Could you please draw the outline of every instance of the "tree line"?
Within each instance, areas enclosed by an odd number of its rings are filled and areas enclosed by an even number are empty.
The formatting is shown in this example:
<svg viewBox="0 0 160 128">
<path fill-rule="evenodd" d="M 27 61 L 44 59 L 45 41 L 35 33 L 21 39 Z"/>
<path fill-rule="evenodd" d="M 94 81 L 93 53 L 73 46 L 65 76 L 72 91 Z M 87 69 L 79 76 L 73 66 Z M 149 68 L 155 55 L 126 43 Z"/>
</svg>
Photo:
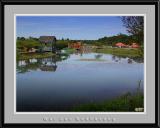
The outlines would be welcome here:
<svg viewBox="0 0 160 128">
<path fill-rule="evenodd" d="M 144 18 L 141 16 L 123 16 L 121 18 L 123 25 L 124 27 L 125 25 L 127 32 L 130 34 L 128 35 L 120 33 L 117 35 L 112 36 L 108 37 L 107 36 L 100 38 L 96 40 L 73 40 L 68 38 L 66 39 L 62 38 L 57 40 L 56 45 L 57 49 L 62 49 L 67 47 L 68 45 L 68 43 L 79 42 L 81 42 L 87 44 L 99 46 L 105 45 L 108 46 L 113 46 L 118 42 L 124 42 L 125 44 L 129 44 L 136 43 L 143 47 L 144 35 Z M 35 48 L 37 49 L 41 47 L 43 45 L 39 42 L 39 38 L 31 37 L 27 38 L 23 37 L 17 37 L 17 48 L 22 50 L 23 49 L 29 50 L 31 48 Z M 48 46 L 50 45 L 49 43 Z"/>
</svg>

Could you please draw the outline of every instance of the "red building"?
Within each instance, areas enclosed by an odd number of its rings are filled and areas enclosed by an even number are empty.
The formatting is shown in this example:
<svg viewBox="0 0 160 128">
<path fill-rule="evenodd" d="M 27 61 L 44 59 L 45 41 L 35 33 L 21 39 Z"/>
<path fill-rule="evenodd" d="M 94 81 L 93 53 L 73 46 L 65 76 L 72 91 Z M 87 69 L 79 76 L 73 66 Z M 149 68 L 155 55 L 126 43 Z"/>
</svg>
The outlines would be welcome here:
<svg viewBox="0 0 160 128">
<path fill-rule="evenodd" d="M 139 48 L 140 46 L 136 43 L 132 43 L 132 45 L 127 45 L 121 42 L 119 42 L 115 44 L 116 47 L 123 48 Z"/>
<path fill-rule="evenodd" d="M 125 43 L 120 42 L 119 42 L 114 45 L 120 48 L 125 47 L 127 46 L 124 44 Z"/>
<path fill-rule="evenodd" d="M 69 48 L 80 49 L 82 48 L 82 43 L 81 42 L 78 42 L 69 44 L 68 45 Z"/>
<path fill-rule="evenodd" d="M 139 48 L 140 46 L 136 43 L 132 43 L 131 47 L 134 48 Z"/>
</svg>

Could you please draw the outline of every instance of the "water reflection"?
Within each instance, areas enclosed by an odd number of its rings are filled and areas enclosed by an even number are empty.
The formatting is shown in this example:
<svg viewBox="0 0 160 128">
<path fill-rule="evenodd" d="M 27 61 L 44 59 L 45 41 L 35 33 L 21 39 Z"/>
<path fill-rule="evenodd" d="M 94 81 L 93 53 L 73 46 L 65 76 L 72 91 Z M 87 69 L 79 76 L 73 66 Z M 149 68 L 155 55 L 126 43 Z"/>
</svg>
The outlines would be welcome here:
<svg viewBox="0 0 160 128">
<path fill-rule="evenodd" d="M 123 59 L 127 59 L 128 64 L 132 64 L 134 62 L 139 63 L 143 63 L 143 61 L 144 63 L 143 58 L 139 57 L 128 57 L 130 58 L 123 56 L 118 56 L 112 55 L 112 60 L 116 62 L 119 62 Z"/>
<path fill-rule="evenodd" d="M 37 70 L 39 69 L 41 71 L 48 71 L 55 72 L 57 69 L 58 68 L 57 63 L 58 62 L 66 60 L 70 58 L 70 55 L 66 54 L 62 55 L 58 55 L 47 58 L 43 58 L 35 59 L 36 58 L 25 60 L 21 60 L 17 61 L 17 73 L 23 73 L 28 72 L 32 70 L 36 71 Z M 80 51 L 76 51 L 73 55 L 72 53 L 71 56 L 76 55 L 78 55 L 81 59 L 85 59 L 87 56 L 87 59 L 86 60 L 90 58 L 92 59 L 92 58 L 98 61 L 99 60 L 103 59 L 104 60 L 110 60 L 110 61 L 118 63 L 125 62 L 129 64 L 136 63 L 143 63 L 143 58 L 134 58 L 122 57 L 108 54 L 92 53 L 84 53 Z M 110 58 L 111 56 L 111 60 Z M 76 57 L 77 59 L 77 56 Z"/>
<path fill-rule="evenodd" d="M 65 60 L 70 57 L 68 56 L 70 55 L 58 55 L 54 56 L 47 58 L 31 59 L 25 60 L 21 60 L 17 61 L 17 73 L 23 73 L 27 72 L 31 70 L 36 70 L 40 69 L 42 71 L 51 71 L 55 72 L 57 68 L 57 64 L 56 63 L 60 61 Z"/>
<path fill-rule="evenodd" d="M 56 59 L 52 57 L 50 58 L 44 58 L 42 61 L 42 65 L 40 66 L 40 70 L 43 71 L 56 71 L 57 67 L 56 63 Z"/>
<path fill-rule="evenodd" d="M 100 54 L 96 54 L 98 55 L 95 55 L 95 59 L 99 59 L 104 55 Z"/>
<path fill-rule="evenodd" d="M 128 59 L 128 63 L 131 64 L 132 63 L 132 59 Z"/>
<path fill-rule="evenodd" d="M 112 58 L 113 61 L 117 62 L 121 61 L 121 59 L 122 57 L 117 56 L 113 55 Z"/>
<path fill-rule="evenodd" d="M 138 90 L 143 90 L 143 83 L 144 69 L 143 60 L 138 58 L 132 58 L 115 56 L 110 54 L 92 53 L 79 53 L 78 52 L 68 55 L 59 55 L 46 58 L 36 59 L 21 60 L 17 61 L 17 74 L 16 78 L 17 96 L 17 111 L 21 112 L 28 111 L 42 111 L 70 111 L 75 104 L 78 105 L 85 103 L 95 102 L 102 102 L 105 100 L 109 100 L 115 97 L 119 96 L 128 92 L 134 93 Z"/>
</svg>

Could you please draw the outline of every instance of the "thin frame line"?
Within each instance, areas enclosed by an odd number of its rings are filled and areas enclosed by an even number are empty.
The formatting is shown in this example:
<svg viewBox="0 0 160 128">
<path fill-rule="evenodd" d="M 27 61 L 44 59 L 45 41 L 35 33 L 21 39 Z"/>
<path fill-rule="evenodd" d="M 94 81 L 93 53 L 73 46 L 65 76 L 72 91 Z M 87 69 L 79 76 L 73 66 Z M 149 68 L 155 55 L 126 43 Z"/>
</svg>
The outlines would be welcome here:
<svg viewBox="0 0 160 128">
<path fill-rule="evenodd" d="M 146 73 L 145 75 L 146 67 L 146 46 L 145 48 L 146 40 L 146 14 L 14 14 L 14 114 L 146 114 Z M 144 112 L 17 112 L 16 109 L 16 86 L 15 88 L 16 84 L 16 60 L 15 62 L 16 58 L 15 59 L 16 51 L 16 37 L 15 39 L 16 31 L 16 17 L 18 16 L 45 16 L 43 17 L 48 16 L 143 16 L 144 18 L 144 27 L 145 25 L 144 30 L 145 34 L 144 35 L 144 54 L 145 52 L 144 61 L 144 91 Z"/>
</svg>

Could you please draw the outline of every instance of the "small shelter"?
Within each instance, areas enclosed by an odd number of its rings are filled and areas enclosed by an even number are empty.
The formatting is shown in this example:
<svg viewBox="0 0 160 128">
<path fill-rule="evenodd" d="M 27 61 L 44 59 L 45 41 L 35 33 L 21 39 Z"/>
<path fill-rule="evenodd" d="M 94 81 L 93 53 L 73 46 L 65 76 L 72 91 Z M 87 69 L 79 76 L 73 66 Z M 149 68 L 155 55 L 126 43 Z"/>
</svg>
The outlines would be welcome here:
<svg viewBox="0 0 160 128">
<path fill-rule="evenodd" d="M 43 44 L 44 42 L 45 45 L 50 44 L 52 44 L 52 52 L 55 52 L 56 48 L 56 37 L 54 36 L 40 36 L 39 41 Z"/>
</svg>

